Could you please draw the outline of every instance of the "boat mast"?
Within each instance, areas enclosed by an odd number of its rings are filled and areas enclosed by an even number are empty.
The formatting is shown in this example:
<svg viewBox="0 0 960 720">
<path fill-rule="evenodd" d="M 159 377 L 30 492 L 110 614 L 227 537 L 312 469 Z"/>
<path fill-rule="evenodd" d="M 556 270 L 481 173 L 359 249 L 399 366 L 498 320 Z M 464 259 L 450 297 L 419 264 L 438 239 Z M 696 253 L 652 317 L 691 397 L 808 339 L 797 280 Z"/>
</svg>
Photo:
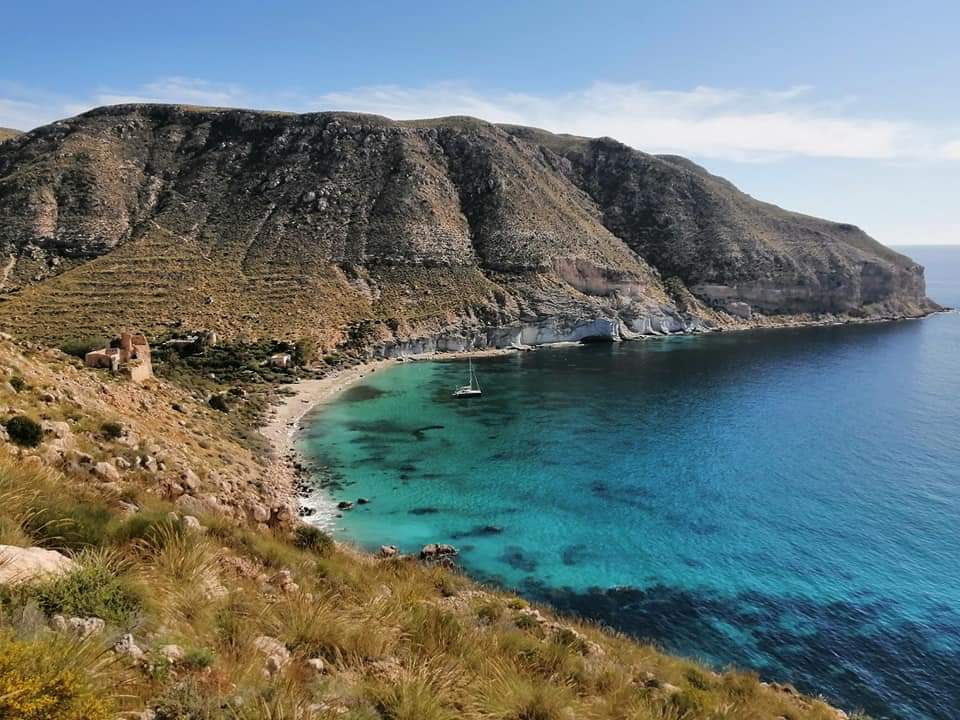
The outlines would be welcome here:
<svg viewBox="0 0 960 720">
<path fill-rule="evenodd" d="M 472 359 L 471 357 L 470 366 L 470 375 L 471 373 L 470 383 L 472 388 L 475 381 L 476 382 L 476 386 L 479 391 L 481 389 L 477 378 L 475 373 L 472 368 Z"/>
</svg>

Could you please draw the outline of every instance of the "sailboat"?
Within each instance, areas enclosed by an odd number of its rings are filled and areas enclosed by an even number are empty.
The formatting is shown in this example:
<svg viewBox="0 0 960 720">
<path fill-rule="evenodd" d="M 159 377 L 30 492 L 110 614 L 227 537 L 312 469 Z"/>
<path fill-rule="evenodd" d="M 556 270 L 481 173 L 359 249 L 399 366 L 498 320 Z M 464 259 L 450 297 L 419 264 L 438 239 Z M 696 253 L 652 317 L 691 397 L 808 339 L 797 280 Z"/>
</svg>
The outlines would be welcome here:
<svg viewBox="0 0 960 720">
<path fill-rule="evenodd" d="M 452 397 L 457 398 L 477 397 L 482 395 L 482 391 L 472 367 L 472 358 L 468 358 L 468 384 L 458 388 L 452 393 Z"/>
</svg>

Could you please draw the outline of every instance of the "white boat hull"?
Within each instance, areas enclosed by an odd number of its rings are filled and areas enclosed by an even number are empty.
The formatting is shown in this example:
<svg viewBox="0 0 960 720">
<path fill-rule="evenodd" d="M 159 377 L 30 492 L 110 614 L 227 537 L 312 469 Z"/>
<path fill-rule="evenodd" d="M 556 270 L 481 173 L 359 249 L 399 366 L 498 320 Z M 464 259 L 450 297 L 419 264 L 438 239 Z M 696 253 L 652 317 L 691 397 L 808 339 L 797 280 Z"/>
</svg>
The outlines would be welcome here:
<svg viewBox="0 0 960 720">
<path fill-rule="evenodd" d="M 474 397 L 483 395 L 480 389 L 472 388 L 466 388 L 455 391 L 452 395 L 452 397 L 457 398 Z"/>
</svg>

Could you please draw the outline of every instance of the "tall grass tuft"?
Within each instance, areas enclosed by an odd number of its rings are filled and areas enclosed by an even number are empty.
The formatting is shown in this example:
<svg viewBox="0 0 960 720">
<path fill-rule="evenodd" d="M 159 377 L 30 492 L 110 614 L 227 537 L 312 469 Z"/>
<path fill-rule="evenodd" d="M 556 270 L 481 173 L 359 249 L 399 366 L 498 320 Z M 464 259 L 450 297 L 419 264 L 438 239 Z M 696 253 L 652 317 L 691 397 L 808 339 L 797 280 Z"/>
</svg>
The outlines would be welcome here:
<svg viewBox="0 0 960 720">
<path fill-rule="evenodd" d="M 475 710 L 478 715 L 493 720 L 568 720 L 579 716 L 574 712 L 570 713 L 576 699 L 569 685 L 548 680 L 531 678 L 509 663 L 504 662 L 494 668 L 478 690 Z"/>
</svg>

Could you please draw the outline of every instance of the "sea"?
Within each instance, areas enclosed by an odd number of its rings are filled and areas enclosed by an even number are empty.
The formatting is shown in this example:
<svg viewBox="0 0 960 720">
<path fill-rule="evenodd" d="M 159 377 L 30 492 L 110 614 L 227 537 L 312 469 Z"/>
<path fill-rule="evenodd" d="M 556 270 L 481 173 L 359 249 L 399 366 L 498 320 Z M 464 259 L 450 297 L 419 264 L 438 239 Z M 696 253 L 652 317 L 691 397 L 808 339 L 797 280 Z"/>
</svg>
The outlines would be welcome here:
<svg viewBox="0 0 960 720">
<path fill-rule="evenodd" d="M 861 709 L 877 719 L 954 720 L 960 717 L 960 314 L 946 313 L 919 320 L 864 325 L 755 331 L 554 348 L 472 361 L 485 395 L 481 399 L 453 400 L 451 390 L 467 381 L 467 361 L 402 362 L 353 386 L 310 417 L 300 442 L 312 465 L 316 497 L 369 501 L 336 518 L 336 537 L 370 549 L 391 543 L 411 553 L 430 541 L 455 544 L 465 571 L 478 578 L 658 644 L 666 651 L 704 660 L 716 668 L 754 669 L 764 680 L 789 682 L 849 710 Z M 927 268 L 928 295 L 942 304 L 960 307 L 960 247 L 912 247 L 902 249 Z"/>
</svg>

